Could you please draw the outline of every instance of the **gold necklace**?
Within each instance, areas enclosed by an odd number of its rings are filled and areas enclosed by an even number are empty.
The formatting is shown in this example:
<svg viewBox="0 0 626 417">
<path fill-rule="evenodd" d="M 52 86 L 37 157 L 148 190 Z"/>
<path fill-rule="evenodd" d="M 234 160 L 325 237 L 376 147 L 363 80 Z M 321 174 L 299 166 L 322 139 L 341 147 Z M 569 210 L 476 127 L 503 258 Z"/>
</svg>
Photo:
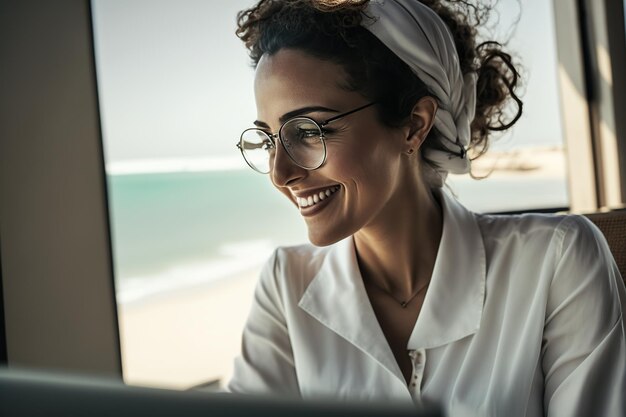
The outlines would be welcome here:
<svg viewBox="0 0 626 417">
<path fill-rule="evenodd" d="M 401 301 L 399 300 L 395 297 L 389 291 L 384 289 L 373 282 L 369 282 L 369 284 L 374 286 L 374 287 L 388 296 L 398 303 L 402 308 L 406 308 L 411 301 L 419 294 L 425 289 L 429 286 L 430 281 L 416 291 L 410 298 L 405 301 Z"/>
</svg>

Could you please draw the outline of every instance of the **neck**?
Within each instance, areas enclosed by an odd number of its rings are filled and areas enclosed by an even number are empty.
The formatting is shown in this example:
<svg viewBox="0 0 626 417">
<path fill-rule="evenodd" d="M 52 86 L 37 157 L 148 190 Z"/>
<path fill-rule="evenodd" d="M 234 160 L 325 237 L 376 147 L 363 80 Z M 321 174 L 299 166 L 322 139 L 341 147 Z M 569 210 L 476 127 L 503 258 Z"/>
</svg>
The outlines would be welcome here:
<svg viewBox="0 0 626 417">
<path fill-rule="evenodd" d="M 357 258 L 364 281 L 371 283 L 387 292 L 398 299 L 407 299 L 430 283 L 442 232 L 443 223 L 441 208 L 429 187 L 418 181 L 411 187 L 403 188 L 402 194 L 391 200 L 384 212 L 354 235 Z M 407 195 L 413 196 L 407 204 Z"/>
</svg>

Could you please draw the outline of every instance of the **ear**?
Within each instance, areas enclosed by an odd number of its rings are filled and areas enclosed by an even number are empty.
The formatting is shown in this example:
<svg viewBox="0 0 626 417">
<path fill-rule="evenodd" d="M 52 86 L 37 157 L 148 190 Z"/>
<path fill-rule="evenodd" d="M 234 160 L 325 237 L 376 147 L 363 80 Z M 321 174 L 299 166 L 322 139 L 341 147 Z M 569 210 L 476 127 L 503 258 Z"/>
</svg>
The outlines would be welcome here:
<svg viewBox="0 0 626 417">
<path fill-rule="evenodd" d="M 406 147 L 405 151 L 409 154 L 416 152 L 421 146 L 434 124 L 436 111 L 437 113 L 438 104 L 436 99 L 430 96 L 424 96 L 417 102 L 413 108 L 410 118 L 408 134 L 406 140 L 405 147 Z"/>
</svg>

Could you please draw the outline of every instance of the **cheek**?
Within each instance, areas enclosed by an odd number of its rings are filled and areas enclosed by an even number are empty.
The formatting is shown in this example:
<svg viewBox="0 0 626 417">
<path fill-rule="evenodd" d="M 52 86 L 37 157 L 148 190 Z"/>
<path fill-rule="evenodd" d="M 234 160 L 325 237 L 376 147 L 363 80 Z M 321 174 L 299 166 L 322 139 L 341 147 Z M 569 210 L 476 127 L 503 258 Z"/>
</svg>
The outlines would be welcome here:
<svg viewBox="0 0 626 417">
<path fill-rule="evenodd" d="M 378 182 L 395 170 L 395 166 L 399 161 L 400 153 L 394 150 L 389 137 L 364 133 L 350 141 L 350 146 L 346 143 L 338 144 L 328 148 L 327 162 L 329 166 L 332 166 L 333 174 L 340 176 L 345 179 L 351 178 L 356 182 L 364 181 L 369 182 Z"/>
<path fill-rule="evenodd" d="M 276 189 L 277 189 L 295 205 L 297 206 L 296 202 L 293 199 L 291 194 L 289 190 L 283 187 L 280 187 L 275 184 L 272 181 L 272 183 Z"/>
</svg>

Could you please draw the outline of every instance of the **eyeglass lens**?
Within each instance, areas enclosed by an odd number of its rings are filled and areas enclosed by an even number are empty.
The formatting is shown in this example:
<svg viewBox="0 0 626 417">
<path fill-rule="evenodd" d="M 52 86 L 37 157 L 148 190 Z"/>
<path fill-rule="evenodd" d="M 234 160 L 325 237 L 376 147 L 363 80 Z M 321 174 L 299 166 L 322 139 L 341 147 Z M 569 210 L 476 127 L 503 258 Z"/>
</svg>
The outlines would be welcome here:
<svg viewBox="0 0 626 417">
<path fill-rule="evenodd" d="M 250 167 L 259 172 L 264 173 L 269 173 L 269 154 L 272 143 L 268 135 L 260 129 L 252 128 L 244 131 L 241 136 L 240 143 L 242 154 Z"/>
<path fill-rule="evenodd" d="M 324 162 L 326 151 L 321 129 L 313 120 L 306 118 L 295 118 L 286 122 L 281 128 L 279 135 L 285 149 L 292 160 L 298 165 L 307 169 L 316 169 Z M 247 129 L 241 136 L 240 145 L 245 159 L 252 168 L 263 173 L 268 173 L 270 169 L 270 156 L 273 151 L 269 136 L 260 129 Z"/>
</svg>

